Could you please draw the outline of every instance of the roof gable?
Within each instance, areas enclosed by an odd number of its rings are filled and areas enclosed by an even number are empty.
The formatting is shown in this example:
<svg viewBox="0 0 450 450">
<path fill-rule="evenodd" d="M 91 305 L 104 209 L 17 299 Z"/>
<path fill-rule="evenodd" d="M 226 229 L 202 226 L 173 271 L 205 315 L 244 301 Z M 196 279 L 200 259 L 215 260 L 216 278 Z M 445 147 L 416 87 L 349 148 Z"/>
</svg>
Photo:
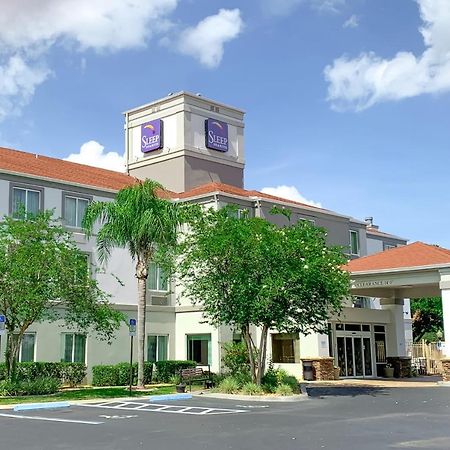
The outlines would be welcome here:
<svg viewBox="0 0 450 450">
<path fill-rule="evenodd" d="M 363 257 L 351 261 L 344 267 L 352 273 L 361 272 L 383 270 L 420 267 L 425 266 L 435 266 L 441 264 L 443 265 L 450 264 L 450 250 L 436 246 L 427 244 L 420 242 L 416 242 L 411 244 L 386 250 L 369 256 Z"/>
</svg>

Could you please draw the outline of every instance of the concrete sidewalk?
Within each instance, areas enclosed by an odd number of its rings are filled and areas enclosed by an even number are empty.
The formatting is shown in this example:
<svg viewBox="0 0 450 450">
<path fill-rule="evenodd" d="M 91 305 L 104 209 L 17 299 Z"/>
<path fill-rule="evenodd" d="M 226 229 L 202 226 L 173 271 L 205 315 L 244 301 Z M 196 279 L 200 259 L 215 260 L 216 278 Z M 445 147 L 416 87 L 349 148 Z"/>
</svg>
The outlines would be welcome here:
<svg viewBox="0 0 450 450">
<path fill-rule="evenodd" d="M 368 379 L 345 379 L 325 381 L 304 381 L 300 384 L 308 388 L 315 387 L 324 387 L 322 386 L 331 387 L 368 387 L 391 388 L 431 387 L 436 387 L 440 386 L 439 382 L 443 380 L 441 376 L 422 376 L 424 377 L 401 378 L 390 379 L 386 378 Z"/>
</svg>

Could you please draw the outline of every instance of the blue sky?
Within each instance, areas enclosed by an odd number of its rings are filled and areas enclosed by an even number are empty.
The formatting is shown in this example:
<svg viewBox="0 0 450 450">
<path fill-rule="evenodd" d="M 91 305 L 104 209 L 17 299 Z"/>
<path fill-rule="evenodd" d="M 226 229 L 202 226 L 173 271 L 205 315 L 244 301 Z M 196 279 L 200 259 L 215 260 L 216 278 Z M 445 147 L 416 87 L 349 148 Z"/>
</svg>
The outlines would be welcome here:
<svg viewBox="0 0 450 450">
<path fill-rule="evenodd" d="M 205 96 L 246 110 L 246 188 L 272 188 L 279 193 L 318 202 L 324 207 L 359 218 L 373 216 L 383 230 L 409 238 L 450 247 L 450 212 L 447 207 L 450 179 L 448 175 L 450 138 L 450 0 L 262 0 L 258 1 L 200 0 L 52 0 L 0 2 L 0 145 L 62 158 L 85 151 L 77 160 L 109 167 L 123 155 L 123 122 L 122 111 L 180 90 L 200 92 Z"/>
</svg>

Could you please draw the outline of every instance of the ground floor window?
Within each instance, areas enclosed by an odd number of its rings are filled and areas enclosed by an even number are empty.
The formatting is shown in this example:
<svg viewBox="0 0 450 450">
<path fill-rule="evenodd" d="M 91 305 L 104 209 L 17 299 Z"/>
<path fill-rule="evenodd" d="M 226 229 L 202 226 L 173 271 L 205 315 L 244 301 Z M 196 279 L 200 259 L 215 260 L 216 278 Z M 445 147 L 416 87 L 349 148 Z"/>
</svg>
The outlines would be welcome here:
<svg viewBox="0 0 450 450">
<path fill-rule="evenodd" d="M 167 360 L 168 348 L 168 335 L 149 335 L 147 338 L 147 361 L 163 361 Z"/>
<path fill-rule="evenodd" d="M 22 340 L 19 357 L 20 362 L 34 362 L 35 358 L 35 337 L 36 337 L 35 333 L 25 333 L 22 338 Z"/>
<path fill-rule="evenodd" d="M 299 346 L 299 338 L 298 334 L 294 333 L 281 333 L 277 334 L 272 334 L 272 359 L 274 363 L 300 363 Z"/>
<path fill-rule="evenodd" d="M 64 348 L 63 353 L 63 362 L 77 362 L 86 363 L 86 335 L 82 334 L 72 333 L 63 333 L 63 344 Z"/>
<path fill-rule="evenodd" d="M 201 335 L 187 335 L 187 359 L 197 362 L 197 364 L 202 365 L 206 365 L 211 364 L 211 334 L 203 334 Z"/>
</svg>

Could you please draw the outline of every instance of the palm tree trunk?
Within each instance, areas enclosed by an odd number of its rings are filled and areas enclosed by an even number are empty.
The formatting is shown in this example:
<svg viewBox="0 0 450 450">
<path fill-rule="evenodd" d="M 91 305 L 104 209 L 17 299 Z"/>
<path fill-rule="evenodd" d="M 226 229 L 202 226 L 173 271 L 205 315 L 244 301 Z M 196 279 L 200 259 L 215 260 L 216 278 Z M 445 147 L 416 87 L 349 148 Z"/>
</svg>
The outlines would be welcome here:
<svg viewBox="0 0 450 450">
<path fill-rule="evenodd" d="M 138 346 L 137 350 L 138 370 L 137 388 L 144 388 L 144 372 L 145 350 L 145 336 L 146 314 L 146 290 L 147 268 L 146 264 L 141 260 L 137 262 L 136 275 L 138 282 L 138 301 L 137 328 Z"/>
</svg>

